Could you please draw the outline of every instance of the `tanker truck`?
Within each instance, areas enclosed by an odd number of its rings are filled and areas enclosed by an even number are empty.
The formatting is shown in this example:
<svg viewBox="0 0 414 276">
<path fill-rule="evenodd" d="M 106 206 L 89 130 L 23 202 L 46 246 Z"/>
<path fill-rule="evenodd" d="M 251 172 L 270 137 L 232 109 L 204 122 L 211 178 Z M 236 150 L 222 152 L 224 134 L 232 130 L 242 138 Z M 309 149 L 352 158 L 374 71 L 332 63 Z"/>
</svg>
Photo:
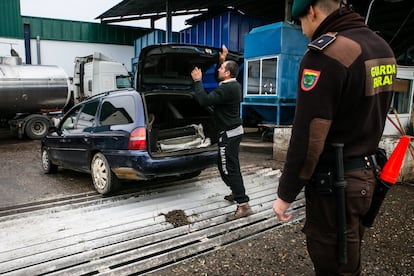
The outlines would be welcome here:
<svg viewBox="0 0 414 276">
<path fill-rule="evenodd" d="M 70 100 L 70 82 L 68 77 L 64 70 L 56 66 L 34 65 L 23 65 L 20 57 L 12 56 L 10 57 L 0 57 L 0 122 L 3 127 L 9 125 L 12 132 L 17 134 L 20 139 L 25 134 L 31 139 L 39 139 L 44 136 L 47 132 L 48 127 L 52 125 L 52 118 L 59 115 L 65 106 L 69 104 Z"/>
<path fill-rule="evenodd" d="M 69 78 L 65 71 L 58 66 L 50 65 L 30 65 L 22 64 L 21 58 L 15 55 L 8 57 L 0 57 L 0 127 L 7 127 L 20 138 L 26 136 L 31 139 L 41 139 L 47 132 L 49 127 L 55 124 L 63 114 L 67 110 L 74 104 L 96 94 L 108 91 L 132 86 L 132 81 L 128 71 L 123 64 L 111 60 L 100 53 L 95 53 L 87 57 L 75 57 L 74 78 Z"/>
</svg>

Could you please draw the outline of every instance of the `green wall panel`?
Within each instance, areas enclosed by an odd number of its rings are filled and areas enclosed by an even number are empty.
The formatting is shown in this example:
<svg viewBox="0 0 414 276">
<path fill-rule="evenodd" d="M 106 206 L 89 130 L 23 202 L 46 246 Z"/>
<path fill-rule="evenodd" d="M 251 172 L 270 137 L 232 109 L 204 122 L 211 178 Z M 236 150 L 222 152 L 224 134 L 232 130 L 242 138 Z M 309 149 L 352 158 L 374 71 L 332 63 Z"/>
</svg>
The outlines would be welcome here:
<svg viewBox="0 0 414 276">
<path fill-rule="evenodd" d="M 22 22 L 20 14 L 20 0 L 0 0 L 0 37 L 23 38 L 23 31 Z"/>
<path fill-rule="evenodd" d="M 150 31 L 150 29 L 133 27 L 110 25 L 94 23 L 46 18 L 30 17 L 23 16 L 22 19 L 23 24 L 28 24 L 30 27 L 31 37 L 35 39 L 38 35 L 41 39 L 50 40 L 73 41 L 95 43 L 103 43 L 127 45 L 133 45 L 135 39 L 144 35 Z"/>
</svg>

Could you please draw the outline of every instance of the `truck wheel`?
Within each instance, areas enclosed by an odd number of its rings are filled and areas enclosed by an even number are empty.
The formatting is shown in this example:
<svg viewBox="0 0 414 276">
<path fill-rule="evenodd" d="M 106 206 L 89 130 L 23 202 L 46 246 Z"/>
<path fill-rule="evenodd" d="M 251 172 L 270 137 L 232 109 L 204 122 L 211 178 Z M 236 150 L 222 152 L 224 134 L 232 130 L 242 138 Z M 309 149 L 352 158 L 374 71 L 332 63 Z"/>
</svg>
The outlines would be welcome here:
<svg viewBox="0 0 414 276">
<path fill-rule="evenodd" d="M 102 153 L 96 153 L 93 158 L 91 162 L 91 173 L 94 186 L 97 191 L 101 194 L 105 195 L 116 191 L 119 187 L 119 180 L 112 171 L 106 158 Z"/>
<path fill-rule="evenodd" d="M 43 172 L 46 174 L 49 174 L 56 173 L 59 167 L 51 162 L 49 153 L 47 149 L 46 148 L 42 148 L 41 153 L 41 159 Z"/>
<path fill-rule="evenodd" d="M 41 116 L 35 116 L 33 117 L 27 121 L 25 128 L 25 132 L 28 137 L 33 140 L 38 140 L 46 136 L 48 130 L 51 125 L 50 121 L 48 119 Z"/>
</svg>

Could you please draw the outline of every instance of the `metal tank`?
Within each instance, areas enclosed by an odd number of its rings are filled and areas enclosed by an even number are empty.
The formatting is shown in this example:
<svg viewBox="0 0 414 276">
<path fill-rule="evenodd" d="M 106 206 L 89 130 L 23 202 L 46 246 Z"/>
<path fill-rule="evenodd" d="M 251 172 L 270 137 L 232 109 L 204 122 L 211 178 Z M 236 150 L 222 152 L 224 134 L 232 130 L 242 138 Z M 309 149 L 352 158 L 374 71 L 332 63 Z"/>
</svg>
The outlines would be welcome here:
<svg viewBox="0 0 414 276">
<path fill-rule="evenodd" d="M 57 66 L 33 65 L 28 65 L 22 64 L 20 57 L 0 57 L 0 113 L 2 117 L 14 116 L 17 113 L 44 113 L 62 110 L 68 103 L 70 99 L 70 84 L 69 79 L 65 71 L 61 68 Z"/>
</svg>

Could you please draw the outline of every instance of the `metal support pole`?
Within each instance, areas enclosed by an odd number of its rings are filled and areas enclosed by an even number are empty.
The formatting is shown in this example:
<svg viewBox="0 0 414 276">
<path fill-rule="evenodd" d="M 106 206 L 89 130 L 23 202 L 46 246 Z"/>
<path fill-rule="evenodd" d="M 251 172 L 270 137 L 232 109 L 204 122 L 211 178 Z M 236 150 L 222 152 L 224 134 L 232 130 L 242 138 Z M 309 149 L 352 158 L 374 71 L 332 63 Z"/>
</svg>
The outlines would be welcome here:
<svg viewBox="0 0 414 276">
<path fill-rule="evenodd" d="M 40 42 L 40 36 L 37 36 L 36 38 L 37 54 L 37 64 L 40 65 L 41 65 L 41 57 Z"/>
<path fill-rule="evenodd" d="M 171 2 L 170 0 L 166 0 L 166 42 L 172 42 L 172 23 L 171 6 Z"/>
</svg>

